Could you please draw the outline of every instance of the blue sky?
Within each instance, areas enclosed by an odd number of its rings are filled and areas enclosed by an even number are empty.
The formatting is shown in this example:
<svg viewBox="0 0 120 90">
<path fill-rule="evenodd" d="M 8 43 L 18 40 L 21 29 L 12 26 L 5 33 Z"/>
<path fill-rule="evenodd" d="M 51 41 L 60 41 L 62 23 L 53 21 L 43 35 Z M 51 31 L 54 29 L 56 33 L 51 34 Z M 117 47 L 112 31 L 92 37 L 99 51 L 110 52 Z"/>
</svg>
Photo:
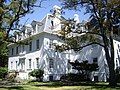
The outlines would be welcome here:
<svg viewBox="0 0 120 90">
<path fill-rule="evenodd" d="M 50 11 L 54 5 L 57 5 L 61 7 L 61 3 L 57 0 L 47 0 L 43 2 L 42 3 L 42 7 L 40 8 L 41 7 L 37 8 L 34 8 L 34 12 L 31 14 L 26 15 L 25 17 L 21 18 L 20 23 L 24 24 L 28 24 L 29 22 L 29 24 L 34 20 L 40 21 L 47 13 L 50 13 Z M 66 10 L 64 10 L 65 14 L 63 16 L 66 18 L 73 18 L 74 14 L 78 14 L 80 18 L 80 21 L 85 20 L 87 20 L 89 17 L 89 15 L 84 15 L 85 10 L 83 9 L 80 11 Z"/>
</svg>

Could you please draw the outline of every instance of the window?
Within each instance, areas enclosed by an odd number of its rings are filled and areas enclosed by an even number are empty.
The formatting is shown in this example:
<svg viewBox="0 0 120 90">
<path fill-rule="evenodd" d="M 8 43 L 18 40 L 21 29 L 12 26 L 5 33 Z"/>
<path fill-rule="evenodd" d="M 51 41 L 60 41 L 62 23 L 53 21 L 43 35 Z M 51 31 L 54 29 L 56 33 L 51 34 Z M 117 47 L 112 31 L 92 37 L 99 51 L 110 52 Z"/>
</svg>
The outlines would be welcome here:
<svg viewBox="0 0 120 90">
<path fill-rule="evenodd" d="M 22 46 L 22 51 L 23 53 L 25 48 L 23 44 Z"/>
<path fill-rule="evenodd" d="M 40 31 L 41 29 L 41 25 L 38 24 L 37 26 L 37 30 Z"/>
<path fill-rule="evenodd" d="M 22 35 L 19 35 L 22 33 L 19 33 L 18 38 L 18 40 L 21 40 L 22 39 Z"/>
<path fill-rule="evenodd" d="M 12 55 L 14 54 L 14 48 L 12 48 L 11 56 Z"/>
<path fill-rule="evenodd" d="M 120 53 L 120 47 L 118 43 L 118 49 Z"/>
<path fill-rule="evenodd" d="M 98 62 L 97 58 L 93 58 L 93 63 L 97 63 Z"/>
<path fill-rule="evenodd" d="M 16 48 L 16 54 L 18 54 L 18 45 Z"/>
<path fill-rule="evenodd" d="M 52 41 L 50 41 L 49 48 L 52 48 Z"/>
<path fill-rule="evenodd" d="M 49 67 L 52 68 L 54 67 L 54 63 L 53 59 L 50 59 L 49 62 Z"/>
<path fill-rule="evenodd" d="M 32 34 L 31 30 L 29 33 L 28 31 L 28 35 L 31 36 Z"/>
<path fill-rule="evenodd" d="M 29 59 L 29 69 L 31 69 L 31 59 Z"/>
<path fill-rule="evenodd" d="M 38 70 L 39 67 L 39 58 L 36 58 L 36 64 Z"/>
<path fill-rule="evenodd" d="M 30 42 L 29 45 L 29 51 L 32 51 L 32 42 Z"/>
<path fill-rule="evenodd" d="M 40 39 L 36 40 L 36 49 L 39 49 L 39 40 Z"/>
<path fill-rule="evenodd" d="M 49 77 L 49 81 L 53 81 L 53 75 L 50 75 Z"/>
<path fill-rule="evenodd" d="M 17 67 L 18 61 L 16 61 L 16 69 L 17 71 Z"/>
<path fill-rule="evenodd" d="M 17 65 L 20 65 L 20 70 L 23 71 L 25 70 L 25 58 L 20 58 L 19 60 L 19 64 Z"/>
<path fill-rule="evenodd" d="M 13 68 L 13 62 L 11 62 L 11 71 Z"/>
<path fill-rule="evenodd" d="M 51 25 L 54 26 L 54 23 L 52 19 L 51 21 Z"/>
</svg>

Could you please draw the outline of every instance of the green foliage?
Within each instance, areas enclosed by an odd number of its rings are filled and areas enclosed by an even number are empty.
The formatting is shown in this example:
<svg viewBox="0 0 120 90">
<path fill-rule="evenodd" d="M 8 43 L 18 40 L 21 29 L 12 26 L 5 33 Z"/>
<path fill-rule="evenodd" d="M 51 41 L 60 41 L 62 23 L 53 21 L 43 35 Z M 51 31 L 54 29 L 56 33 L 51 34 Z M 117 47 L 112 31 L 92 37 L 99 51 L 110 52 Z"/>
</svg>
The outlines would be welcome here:
<svg viewBox="0 0 120 90">
<path fill-rule="evenodd" d="M 0 67 L 0 78 L 3 79 L 4 79 L 7 74 L 8 70 L 7 71 L 7 67 Z"/>
<path fill-rule="evenodd" d="M 7 66 L 8 60 L 8 52 L 7 43 L 6 42 L 2 42 L 1 40 L 0 47 L 0 67 L 4 67 Z"/>
<path fill-rule="evenodd" d="M 19 28 L 20 24 L 19 25 L 20 18 L 24 17 L 25 15 L 33 12 L 33 8 L 37 0 L 11 0 L 7 2 L 4 1 L 6 0 L 2 0 L 1 2 L 0 0 L 0 32 L 3 31 L 4 31 L 6 35 L 5 36 L 4 40 L 6 41 L 10 41 L 9 39 L 15 35 L 11 34 L 11 30 L 13 34 L 14 30 L 15 31 L 19 32 Z"/>
<path fill-rule="evenodd" d="M 89 72 L 96 71 L 98 69 L 98 65 L 97 62 L 89 63 L 88 63 L 87 59 L 86 61 L 78 62 L 77 60 L 74 62 L 68 62 L 74 67 L 72 68 L 78 70 L 78 73 L 87 74 Z"/>
<path fill-rule="evenodd" d="M 29 73 L 30 76 L 35 77 L 39 79 L 41 79 L 44 73 L 44 71 L 40 69 L 36 69 Z"/>
<path fill-rule="evenodd" d="M 96 71 L 98 68 L 98 67 L 97 63 L 91 63 L 93 64 L 88 63 L 88 61 L 87 60 L 82 62 L 78 62 L 77 60 L 74 62 L 68 62 L 73 66 L 71 67 L 79 72 L 76 74 L 70 73 L 66 75 L 64 75 L 61 77 L 61 81 L 90 81 L 90 74 L 92 71 Z"/>
<path fill-rule="evenodd" d="M 20 26 L 19 22 L 20 18 L 24 17 L 25 15 L 33 12 L 33 8 L 35 3 L 36 3 L 36 0 L 6 0 L 8 1 L 4 0 L 0 0 L 0 66 L 4 67 L 5 66 L 7 65 L 8 55 L 8 51 L 7 44 L 8 46 L 9 42 L 13 42 L 17 43 L 13 40 L 14 37 L 13 32 L 19 32 L 19 26 Z"/>
</svg>

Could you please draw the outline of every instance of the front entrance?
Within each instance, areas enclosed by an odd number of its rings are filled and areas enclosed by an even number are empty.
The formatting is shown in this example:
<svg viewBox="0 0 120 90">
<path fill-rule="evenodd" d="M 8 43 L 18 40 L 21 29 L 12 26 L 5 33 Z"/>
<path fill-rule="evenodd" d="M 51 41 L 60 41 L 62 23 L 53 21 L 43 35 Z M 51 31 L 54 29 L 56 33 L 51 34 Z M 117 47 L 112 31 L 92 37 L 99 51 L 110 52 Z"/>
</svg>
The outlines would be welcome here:
<svg viewBox="0 0 120 90">
<path fill-rule="evenodd" d="M 94 81 L 97 82 L 98 82 L 98 76 L 94 76 Z"/>
<path fill-rule="evenodd" d="M 53 81 L 53 75 L 50 75 L 49 77 L 49 81 Z"/>
</svg>

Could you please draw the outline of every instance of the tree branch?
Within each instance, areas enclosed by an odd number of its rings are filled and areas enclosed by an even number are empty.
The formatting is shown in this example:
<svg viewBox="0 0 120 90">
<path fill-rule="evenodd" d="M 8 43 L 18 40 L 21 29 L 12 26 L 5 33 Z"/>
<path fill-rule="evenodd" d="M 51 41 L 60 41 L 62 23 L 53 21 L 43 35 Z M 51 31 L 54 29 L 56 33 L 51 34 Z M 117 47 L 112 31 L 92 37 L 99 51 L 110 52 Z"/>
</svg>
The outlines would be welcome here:
<svg viewBox="0 0 120 90">
<path fill-rule="evenodd" d="M 92 32 L 88 32 L 84 31 L 84 32 L 75 31 L 72 33 L 78 33 L 79 34 L 85 33 L 88 34 L 86 33 L 91 34 L 102 36 L 101 34 L 96 33 Z"/>
<path fill-rule="evenodd" d="M 92 43 L 87 44 L 83 46 L 81 46 L 77 48 L 72 48 L 70 49 L 75 49 L 79 51 L 80 50 L 81 50 L 86 47 L 91 45 L 96 44 L 102 47 L 103 47 L 105 46 L 101 44 L 96 42 L 92 42 Z"/>
<path fill-rule="evenodd" d="M 28 0 L 27 6 L 27 10 L 21 13 L 20 12 L 22 6 L 22 2 L 24 1 L 21 0 L 20 3 L 20 5 L 18 11 L 15 16 L 15 17 L 10 24 L 10 26 L 7 32 L 6 39 L 8 38 L 10 32 L 12 27 L 13 27 L 14 21 L 15 23 L 18 19 L 19 21 L 20 16 L 26 14 L 28 11 L 29 13 L 30 0 Z"/>
</svg>

